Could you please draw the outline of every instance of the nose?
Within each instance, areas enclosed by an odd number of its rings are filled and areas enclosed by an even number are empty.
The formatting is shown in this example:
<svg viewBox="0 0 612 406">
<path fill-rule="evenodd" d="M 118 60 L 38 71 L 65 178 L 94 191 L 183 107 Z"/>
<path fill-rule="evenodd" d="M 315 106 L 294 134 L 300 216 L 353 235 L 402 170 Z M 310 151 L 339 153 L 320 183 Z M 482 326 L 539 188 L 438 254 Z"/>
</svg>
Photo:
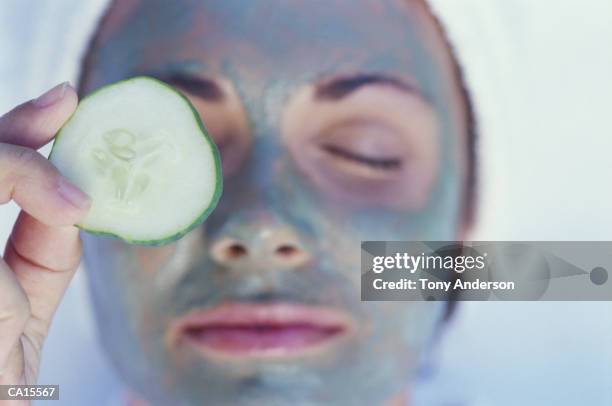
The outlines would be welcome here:
<svg viewBox="0 0 612 406">
<path fill-rule="evenodd" d="M 287 228 L 262 228 L 246 238 L 222 236 L 212 243 L 210 247 L 210 253 L 213 260 L 221 265 L 229 267 L 237 265 L 243 265 L 247 261 L 251 263 L 255 262 L 268 268 L 275 269 L 294 269 L 306 264 L 312 257 L 300 241 L 296 234 Z"/>
</svg>

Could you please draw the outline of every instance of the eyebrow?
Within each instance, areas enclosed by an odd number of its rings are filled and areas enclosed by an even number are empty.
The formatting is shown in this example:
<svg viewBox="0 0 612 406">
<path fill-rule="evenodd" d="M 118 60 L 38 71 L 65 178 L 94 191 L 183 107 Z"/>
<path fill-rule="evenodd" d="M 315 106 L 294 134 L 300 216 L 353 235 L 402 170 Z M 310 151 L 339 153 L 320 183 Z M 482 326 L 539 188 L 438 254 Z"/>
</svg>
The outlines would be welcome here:
<svg viewBox="0 0 612 406">
<path fill-rule="evenodd" d="M 184 90 L 193 95 L 209 101 L 223 101 L 226 97 L 225 93 L 219 85 L 214 80 L 206 78 L 177 73 L 173 74 L 152 75 L 160 80 Z"/>
<path fill-rule="evenodd" d="M 338 100 L 347 96 L 351 93 L 364 86 L 371 85 L 388 85 L 403 91 L 411 93 L 420 93 L 414 87 L 405 82 L 393 77 L 377 74 L 360 74 L 358 75 L 334 79 L 318 85 L 315 90 L 315 98 L 322 100 Z"/>
</svg>

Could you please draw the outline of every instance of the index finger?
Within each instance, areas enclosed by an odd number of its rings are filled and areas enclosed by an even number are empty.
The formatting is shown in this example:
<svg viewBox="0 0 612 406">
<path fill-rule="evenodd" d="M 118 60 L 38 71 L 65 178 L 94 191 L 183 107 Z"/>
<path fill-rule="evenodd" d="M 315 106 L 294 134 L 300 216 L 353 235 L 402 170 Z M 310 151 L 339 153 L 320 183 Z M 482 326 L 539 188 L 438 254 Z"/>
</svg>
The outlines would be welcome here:
<svg viewBox="0 0 612 406">
<path fill-rule="evenodd" d="M 0 117 L 0 142 L 10 144 L 18 145 L 34 149 L 38 149 L 51 140 L 74 111 L 77 105 L 78 99 L 75 90 L 66 82 L 65 82 L 54 87 L 39 97 L 22 104 Z"/>
</svg>

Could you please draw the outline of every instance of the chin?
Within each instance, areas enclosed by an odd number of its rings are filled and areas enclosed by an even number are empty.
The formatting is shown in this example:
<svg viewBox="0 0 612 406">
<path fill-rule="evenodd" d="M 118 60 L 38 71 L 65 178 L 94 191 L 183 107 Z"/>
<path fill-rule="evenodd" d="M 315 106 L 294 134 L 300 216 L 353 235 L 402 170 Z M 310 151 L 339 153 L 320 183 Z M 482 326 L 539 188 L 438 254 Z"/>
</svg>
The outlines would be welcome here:
<svg viewBox="0 0 612 406">
<path fill-rule="evenodd" d="M 316 352 L 282 357 L 262 355 L 239 357 L 204 354 L 194 346 L 187 344 L 166 355 L 168 362 L 163 382 L 168 383 L 163 399 L 152 404 L 221 405 L 346 405 L 384 405 L 386 401 L 405 390 L 412 371 L 411 362 L 405 362 L 402 351 L 380 354 L 366 337 L 356 334 L 326 348 L 318 348 Z"/>
<path fill-rule="evenodd" d="M 413 349 L 405 348 L 394 348 L 396 343 L 388 342 L 383 335 L 353 334 L 336 343 L 330 342 L 327 348 L 319 347 L 315 353 L 296 355 L 285 357 L 263 355 L 240 357 L 223 355 L 219 358 L 202 353 L 198 347 L 188 343 L 170 350 L 159 346 L 165 341 L 163 334 L 155 339 L 148 335 L 140 364 L 124 359 L 120 362 L 123 376 L 127 385 L 131 387 L 152 405 L 234 405 L 239 406 L 272 405 L 384 405 L 386 401 L 405 391 L 414 370 L 414 358 L 405 355 Z"/>
<path fill-rule="evenodd" d="M 159 401 L 153 404 L 220 405 L 234 405 L 238 406 L 267 405 L 382 405 L 389 399 L 406 389 L 407 381 L 394 375 L 388 376 L 388 380 L 369 379 L 365 377 L 356 381 L 350 378 L 351 372 L 346 366 L 335 365 L 332 372 L 329 368 L 318 368 L 296 362 L 292 365 L 288 363 L 283 364 L 267 362 L 232 371 L 217 371 L 216 377 L 197 368 L 190 371 L 173 371 L 170 375 L 186 377 L 179 385 L 173 388 Z"/>
</svg>

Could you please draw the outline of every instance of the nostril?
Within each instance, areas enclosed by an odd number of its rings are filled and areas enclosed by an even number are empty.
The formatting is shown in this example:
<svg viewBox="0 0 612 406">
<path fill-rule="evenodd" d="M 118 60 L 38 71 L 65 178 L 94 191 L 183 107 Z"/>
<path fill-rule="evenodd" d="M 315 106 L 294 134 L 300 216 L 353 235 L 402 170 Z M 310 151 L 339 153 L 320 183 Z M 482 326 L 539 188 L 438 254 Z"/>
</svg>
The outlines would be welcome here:
<svg viewBox="0 0 612 406">
<path fill-rule="evenodd" d="M 226 249 L 226 254 L 228 259 L 237 259 L 247 254 L 247 250 L 242 244 L 238 243 L 231 243 Z"/>
<path fill-rule="evenodd" d="M 287 257 L 292 256 L 298 253 L 298 248 L 292 245 L 287 245 L 286 243 L 285 245 L 281 245 L 276 249 L 276 253 L 280 256 Z"/>
<path fill-rule="evenodd" d="M 277 263 L 283 266 L 297 267 L 302 265 L 306 263 L 310 258 L 309 254 L 303 249 L 299 245 L 295 245 L 290 243 L 285 243 L 277 246 L 274 250 L 274 256 L 278 262 Z"/>
<path fill-rule="evenodd" d="M 224 238 L 212 245 L 211 250 L 212 259 L 222 264 L 226 264 L 242 258 L 248 255 L 248 249 L 243 243 L 232 238 Z"/>
</svg>

